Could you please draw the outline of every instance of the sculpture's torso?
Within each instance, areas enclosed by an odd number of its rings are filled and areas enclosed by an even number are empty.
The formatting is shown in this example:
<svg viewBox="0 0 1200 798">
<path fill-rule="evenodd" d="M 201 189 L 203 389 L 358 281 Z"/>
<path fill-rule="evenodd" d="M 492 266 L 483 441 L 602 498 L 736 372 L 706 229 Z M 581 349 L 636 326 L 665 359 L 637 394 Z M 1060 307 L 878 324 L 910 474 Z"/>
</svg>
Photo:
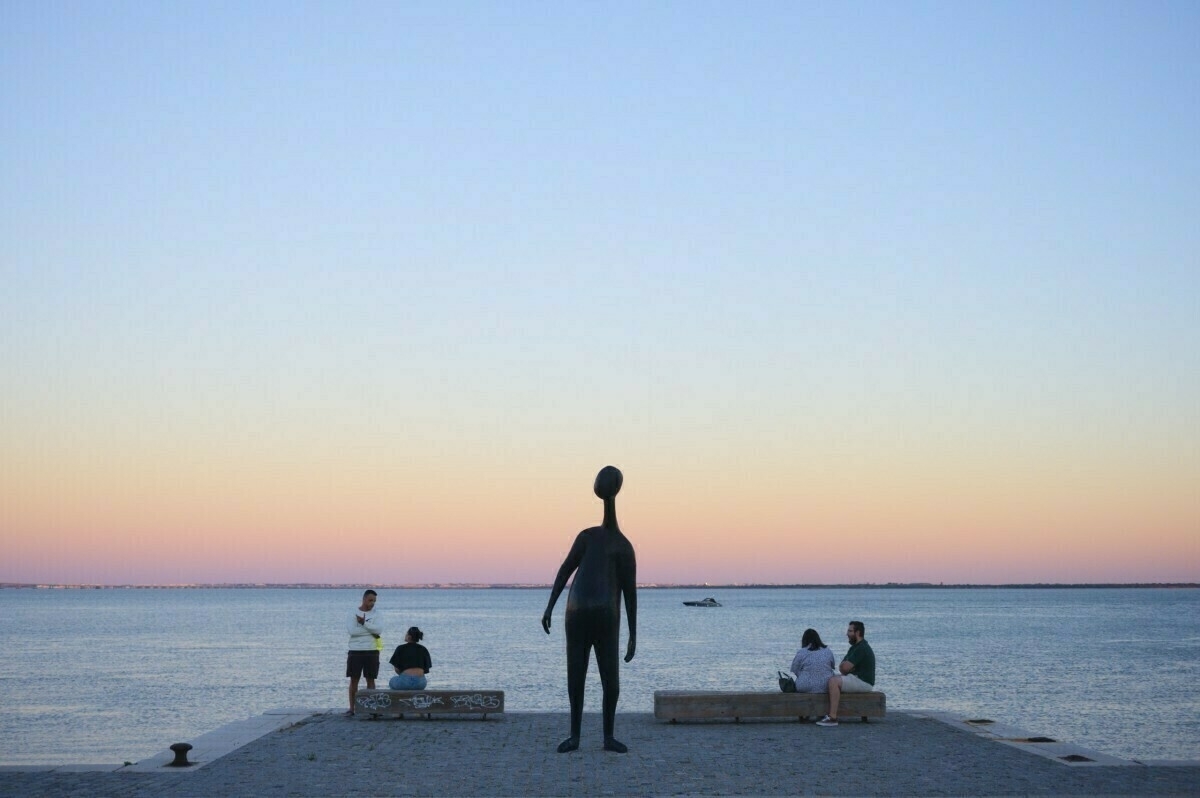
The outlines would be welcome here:
<svg viewBox="0 0 1200 798">
<path fill-rule="evenodd" d="M 632 571 L 633 547 L 619 529 L 600 526 L 587 529 L 580 533 L 580 537 L 586 541 L 586 547 L 570 588 L 566 609 L 568 613 L 578 610 L 597 608 L 606 608 L 613 612 L 613 618 L 619 622 L 620 612 L 620 600 L 623 587 L 629 586 L 629 575 Z"/>
</svg>

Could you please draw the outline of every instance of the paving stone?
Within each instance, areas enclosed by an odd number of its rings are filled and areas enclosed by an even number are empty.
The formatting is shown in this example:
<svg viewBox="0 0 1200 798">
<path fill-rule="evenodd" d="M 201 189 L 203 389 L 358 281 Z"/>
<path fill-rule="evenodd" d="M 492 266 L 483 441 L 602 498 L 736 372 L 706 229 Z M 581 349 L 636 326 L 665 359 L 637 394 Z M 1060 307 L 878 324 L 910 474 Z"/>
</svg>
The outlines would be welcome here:
<svg viewBox="0 0 1200 798">
<path fill-rule="evenodd" d="M 893 712 L 885 719 L 827 729 L 800 723 L 729 723 L 665 724 L 646 714 L 619 714 L 616 733 L 631 749 L 625 756 L 602 751 L 601 716 L 586 713 L 580 751 L 559 755 L 555 749 L 568 731 L 568 717 L 554 713 L 510 713 L 486 720 L 445 716 L 364 722 L 335 712 L 316 714 L 302 710 L 278 715 L 301 718 L 301 722 L 276 728 L 197 768 L 138 771 L 132 767 L 109 773 L 0 769 L 0 795 L 57 797 L 102 795 L 117 798 L 161 798 L 201 796 L 567 796 L 852 795 L 1200 795 L 1200 768 L 1195 763 L 1151 767 L 1143 764 L 1079 767 L 1000 742 L 968 727 L 915 713 Z"/>
</svg>

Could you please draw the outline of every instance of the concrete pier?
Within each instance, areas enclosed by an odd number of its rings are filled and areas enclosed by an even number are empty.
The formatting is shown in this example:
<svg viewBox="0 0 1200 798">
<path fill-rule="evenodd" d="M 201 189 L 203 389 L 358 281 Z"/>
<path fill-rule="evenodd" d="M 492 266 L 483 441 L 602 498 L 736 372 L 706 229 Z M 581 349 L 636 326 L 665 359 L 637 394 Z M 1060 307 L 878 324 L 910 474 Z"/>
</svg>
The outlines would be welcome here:
<svg viewBox="0 0 1200 798">
<path fill-rule="evenodd" d="M 627 755 L 603 752 L 599 714 L 586 714 L 580 751 L 559 755 L 554 749 L 569 729 L 566 714 L 513 712 L 486 720 L 446 717 L 370 720 L 330 710 L 285 709 L 233 724 L 190 741 L 192 768 L 166 767 L 174 757 L 164 740 L 164 753 L 133 765 L 66 765 L 58 767 L 0 767 L 0 795 L 49 797 L 86 795 L 157 798 L 176 796 L 443 796 L 912 795 L 1200 795 L 1200 762 L 1132 761 L 1110 757 L 1061 742 L 1038 742 L 1036 736 L 998 723 L 970 721 L 937 712 L 899 711 L 871 723 L 846 722 L 832 729 L 791 722 L 667 724 L 648 714 L 619 714 L 616 735 L 630 747 Z"/>
</svg>

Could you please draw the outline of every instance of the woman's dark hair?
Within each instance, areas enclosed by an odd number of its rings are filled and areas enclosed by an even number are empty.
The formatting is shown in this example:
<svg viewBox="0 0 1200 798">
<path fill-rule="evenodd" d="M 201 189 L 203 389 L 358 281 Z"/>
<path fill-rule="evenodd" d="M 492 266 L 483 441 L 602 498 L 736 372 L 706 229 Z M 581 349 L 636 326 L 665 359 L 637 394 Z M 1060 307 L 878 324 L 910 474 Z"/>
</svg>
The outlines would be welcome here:
<svg viewBox="0 0 1200 798">
<path fill-rule="evenodd" d="M 406 636 L 411 637 L 413 643 L 420 642 L 423 638 L 423 632 L 417 627 L 415 626 L 408 629 Z"/>
<path fill-rule="evenodd" d="M 811 651 L 815 651 L 826 647 L 816 630 L 809 628 L 804 631 L 801 642 L 802 647 Z"/>
</svg>

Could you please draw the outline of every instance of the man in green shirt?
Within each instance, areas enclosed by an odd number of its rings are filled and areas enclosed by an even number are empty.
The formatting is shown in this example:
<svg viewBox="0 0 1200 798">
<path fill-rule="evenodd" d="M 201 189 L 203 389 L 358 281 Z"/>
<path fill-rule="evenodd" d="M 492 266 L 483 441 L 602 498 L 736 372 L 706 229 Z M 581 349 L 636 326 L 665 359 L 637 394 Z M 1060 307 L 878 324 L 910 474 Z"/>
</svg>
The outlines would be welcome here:
<svg viewBox="0 0 1200 798">
<path fill-rule="evenodd" d="M 871 648 L 865 639 L 865 626 L 861 621 L 853 620 L 848 624 L 847 635 L 850 647 L 839 667 L 839 675 L 831 676 L 827 683 L 829 698 L 829 714 L 816 724 L 825 727 L 837 727 L 838 709 L 841 692 L 873 692 L 875 677 L 875 657 Z"/>
</svg>

